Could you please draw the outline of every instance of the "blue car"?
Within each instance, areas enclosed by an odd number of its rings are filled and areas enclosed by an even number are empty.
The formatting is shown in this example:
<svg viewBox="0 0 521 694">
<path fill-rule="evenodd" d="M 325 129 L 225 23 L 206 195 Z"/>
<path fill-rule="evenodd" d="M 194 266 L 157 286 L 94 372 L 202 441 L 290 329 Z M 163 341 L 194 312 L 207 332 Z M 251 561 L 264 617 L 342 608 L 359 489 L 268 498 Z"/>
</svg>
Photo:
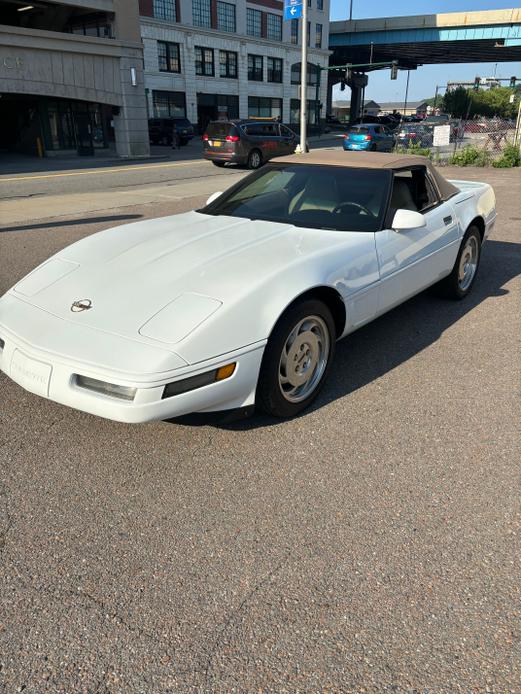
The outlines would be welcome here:
<svg viewBox="0 0 521 694">
<path fill-rule="evenodd" d="M 355 150 L 372 151 L 392 151 L 395 141 L 394 137 L 388 128 L 378 123 L 363 123 L 365 124 L 351 126 L 348 131 L 344 136 L 343 143 L 343 149 L 351 151 Z"/>
</svg>

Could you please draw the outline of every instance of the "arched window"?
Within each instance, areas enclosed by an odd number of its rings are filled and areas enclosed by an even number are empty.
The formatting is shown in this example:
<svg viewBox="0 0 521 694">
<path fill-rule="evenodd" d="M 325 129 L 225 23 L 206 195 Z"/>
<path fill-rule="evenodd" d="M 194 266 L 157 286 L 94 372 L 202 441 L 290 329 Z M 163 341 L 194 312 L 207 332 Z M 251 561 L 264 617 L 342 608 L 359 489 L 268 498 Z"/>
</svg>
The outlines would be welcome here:
<svg viewBox="0 0 521 694">
<path fill-rule="evenodd" d="M 318 78 L 318 69 L 316 65 L 308 62 L 307 67 L 307 86 L 316 86 Z M 294 63 L 291 67 L 291 84 L 300 84 L 301 80 L 301 63 Z"/>
</svg>

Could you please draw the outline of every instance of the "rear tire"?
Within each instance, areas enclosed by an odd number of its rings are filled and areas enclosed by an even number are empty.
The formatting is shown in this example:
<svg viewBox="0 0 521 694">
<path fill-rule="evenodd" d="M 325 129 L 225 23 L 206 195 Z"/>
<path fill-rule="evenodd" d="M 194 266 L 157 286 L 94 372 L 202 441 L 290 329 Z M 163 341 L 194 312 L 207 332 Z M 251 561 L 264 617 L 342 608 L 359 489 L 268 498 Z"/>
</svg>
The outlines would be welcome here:
<svg viewBox="0 0 521 694">
<path fill-rule="evenodd" d="M 300 302 L 289 308 L 280 318 L 270 336 L 263 357 L 257 386 L 256 401 L 258 408 L 273 416 L 283 418 L 293 417 L 310 405 L 318 395 L 324 384 L 330 371 L 334 355 L 336 335 L 335 324 L 330 310 L 323 302 L 313 299 Z"/>
<path fill-rule="evenodd" d="M 453 268 L 450 274 L 434 286 L 435 292 L 443 297 L 456 300 L 460 300 L 466 297 L 470 293 L 478 272 L 481 253 L 481 235 L 479 229 L 475 226 L 470 226 L 464 236 Z"/>
<path fill-rule="evenodd" d="M 261 153 L 258 149 L 254 149 L 249 152 L 247 163 L 248 168 L 254 170 L 259 168 L 262 164 L 262 157 Z"/>
</svg>

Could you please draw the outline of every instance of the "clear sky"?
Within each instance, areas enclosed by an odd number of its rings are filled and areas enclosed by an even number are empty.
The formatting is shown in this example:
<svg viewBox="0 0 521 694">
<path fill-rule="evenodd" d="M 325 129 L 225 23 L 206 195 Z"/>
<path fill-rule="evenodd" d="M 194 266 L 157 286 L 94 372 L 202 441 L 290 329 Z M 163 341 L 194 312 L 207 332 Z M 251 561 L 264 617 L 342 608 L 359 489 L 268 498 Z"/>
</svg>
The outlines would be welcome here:
<svg viewBox="0 0 521 694">
<path fill-rule="evenodd" d="M 421 66 L 415 71 L 410 71 L 409 92 L 409 100 L 418 100 L 433 96 L 437 85 L 444 85 L 448 81 L 473 81 L 477 75 L 487 77 L 495 75 L 499 77 L 509 77 L 515 75 L 521 80 L 521 62 L 511 63 L 491 63 L 436 65 Z M 404 16 L 416 14 L 433 14 L 443 12 L 469 11 L 503 9 L 515 7 L 515 2 L 496 0 L 424 0 L 420 3 L 413 3 L 409 0 L 395 0 L 391 2 L 379 0 L 370 3 L 365 0 L 353 0 L 353 19 L 395 16 Z M 385 71 L 370 73 L 365 95 L 366 99 L 373 99 L 378 102 L 403 101 L 406 87 L 406 71 L 400 71 L 397 80 L 391 82 L 389 71 Z M 349 17 L 349 0 L 331 0 L 331 20 L 343 20 Z M 350 91 L 348 87 L 343 93 L 335 86 L 333 94 L 334 99 L 350 99 Z"/>
</svg>

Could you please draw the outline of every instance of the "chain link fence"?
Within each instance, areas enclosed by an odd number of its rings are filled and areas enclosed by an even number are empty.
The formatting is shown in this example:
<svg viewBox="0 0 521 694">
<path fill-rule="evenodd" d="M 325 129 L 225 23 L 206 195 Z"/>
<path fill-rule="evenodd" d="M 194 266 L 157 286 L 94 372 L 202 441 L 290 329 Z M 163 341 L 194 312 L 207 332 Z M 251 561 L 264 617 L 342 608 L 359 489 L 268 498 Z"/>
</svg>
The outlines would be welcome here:
<svg viewBox="0 0 521 694">
<path fill-rule="evenodd" d="M 454 119 L 449 122 L 450 128 L 450 137 L 449 144 L 438 147 L 434 147 L 434 127 L 420 123 L 402 123 L 395 132 L 396 141 L 395 150 L 399 152 L 419 153 L 430 156 L 437 164 L 452 164 L 481 166 L 496 163 L 507 155 L 511 156 L 513 146 L 521 144 L 521 134 L 516 132 L 516 122 L 508 119 L 493 118 L 483 119 L 459 120 Z"/>
</svg>

